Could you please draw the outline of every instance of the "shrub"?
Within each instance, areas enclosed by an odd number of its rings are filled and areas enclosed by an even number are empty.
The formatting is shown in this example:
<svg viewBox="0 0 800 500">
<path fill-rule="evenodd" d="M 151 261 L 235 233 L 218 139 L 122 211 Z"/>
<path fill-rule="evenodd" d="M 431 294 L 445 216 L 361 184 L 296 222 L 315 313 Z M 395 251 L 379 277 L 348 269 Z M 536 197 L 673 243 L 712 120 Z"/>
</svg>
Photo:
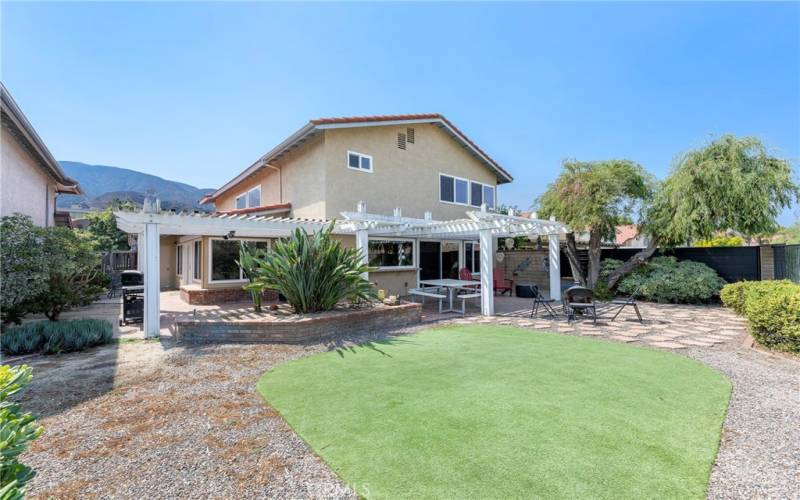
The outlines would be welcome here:
<svg viewBox="0 0 800 500">
<path fill-rule="evenodd" d="M 721 292 L 721 298 L 724 304 L 747 318 L 753 337 L 763 345 L 774 349 L 800 352 L 800 286 L 784 279 L 783 281 L 747 281 L 726 285 Z"/>
<path fill-rule="evenodd" d="M 44 236 L 44 247 L 46 264 L 48 271 L 45 290 L 25 302 L 26 310 L 35 313 L 42 313 L 52 320 L 56 320 L 61 312 L 72 307 L 88 305 L 105 289 L 110 280 L 101 270 L 101 255 L 92 249 L 90 243 L 81 237 L 73 230 L 63 227 L 55 227 L 46 229 Z"/>
<path fill-rule="evenodd" d="M 627 294 L 633 294 L 646 300 L 665 303 L 703 303 L 711 300 L 718 295 L 725 282 L 715 271 L 704 264 L 692 261 L 679 261 L 674 257 L 658 257 L 653 259 L 633 273 L 626 276 L 619 282 L 618 288 L 620 292 Z"/>
<path fill-rule="evenodd" d="M 375 297 L 370 283 L 360 275 L 368 271 L 368 267 L 362 263 L 360 252 L 354 249 L 343 248 L 339 241 L 334 240 L 330 237 L 333 223 L 327 229 L 311 234 L 300 228 L 296 229 L 290 237 L 276 241 L 272 246 L 271 250 L 261 257 L 253 257 L 256 264 L 254 281 L 244 288 L 253 291 L 276 290 L 284 296 L 298 314 L 302 313 L 332 310 L 341 300 L 369 300 Z"/>
<path fill-rule="evenodd" d="M 34 477 L 35 473 L 31 468 L 19 462 L 18 458 L 27 448 L 29 443 L 40 436 L 44 428 L 36 424 L 36 419 L 31 413 L 22 413 L 21 405 L 8 400 L 9 397 L 21 391 L 32 379 L 32 369 L 26 365 L 16 366 L 0 365 L 0 499 L 24 499 L 26 483 Z"/>
<path fill-rule="evenodd" d="M 24 305 L 25 302 L 46 290 L 48 273 L 45 259 L 43 242 L 45 230 L 35 225 L 29 216 L 17 214 L 3 217 L 0 223 L 0 278 L 0 311 L 3 323 L 13 322 L 18 324 L 26 312 Z"/>
<path fill-rule="evenodd" d="M 21 355 L 40 351 L 46 354 L 80 351 L 92 347 L 110 342 L 113 337 L 113 325 L 108 321 L 96 319 L 80 319 L 60 322 L 42 321 L 28 323 L 18 327 L 9 328 L 2 336 L 2 351 L 10 355 Z"/>
</svg>

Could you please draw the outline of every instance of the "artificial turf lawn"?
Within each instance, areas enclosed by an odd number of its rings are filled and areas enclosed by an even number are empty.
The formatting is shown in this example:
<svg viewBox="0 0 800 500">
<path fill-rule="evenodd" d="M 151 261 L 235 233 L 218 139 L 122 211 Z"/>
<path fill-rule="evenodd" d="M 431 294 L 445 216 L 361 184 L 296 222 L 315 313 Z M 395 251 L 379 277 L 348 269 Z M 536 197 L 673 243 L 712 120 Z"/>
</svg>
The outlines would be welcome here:
<svg viewBox="0 0 800 500">
<path fill-rule="evenodd" d="M 311 356 L 286 363 L 266 373 L 258 383 L 259 392 L 330 467 L 363 497 L 507 498 L 511 497 L 704 498 L 731 389 L 728 379 L 701 364 L 673 354 L 590 339 L 549 334 L 501 326 L 465 326 L 428 330 L 417 334 Z"/>
</svg>

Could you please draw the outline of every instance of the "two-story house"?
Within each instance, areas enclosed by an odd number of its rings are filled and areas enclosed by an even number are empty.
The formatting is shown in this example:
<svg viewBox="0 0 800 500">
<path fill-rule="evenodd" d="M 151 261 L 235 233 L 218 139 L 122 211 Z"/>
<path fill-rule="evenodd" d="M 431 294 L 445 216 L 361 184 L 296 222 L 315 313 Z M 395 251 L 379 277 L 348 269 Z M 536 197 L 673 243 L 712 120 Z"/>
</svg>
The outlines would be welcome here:
<svg viewBox="0 0 800 500">
<path fill-rule="evenodd" d="M 317 119 L 311 121 L 202 201 L 213 204 L 217 212 L 231 215 L 246 214 L 329 220 L 342 218 L 342 212 L 354 211 L 358 202 L 365 202 L 370 213 L 393 215 L 398 207 L 404 217 L 439 220 L 463 219 L 467 210 L 477 210 L 483 203 L 491 211 L 497 204 L 497 185 L 513 181 L 511 175 L 448 120 L 440 114 L 407 115 Z M 237 264 L 240 246 L 244 243 L 268 247 L 269 239 L 229 238 L 196 235 L 161 238 L 161 285 L 166 288 L 181 288 L 185 299 L 193 303 L 209 303 L 243 297 L 241 288 L 244 278 Z M 452 239 L 434 241 L 405 239 L 369 238 L 370 281 L 391 293 L 403 294 L 421 279 L 457 277 L 460 267 L 478 270 L 480 249 L 477 241 Z M 340 235 L 344 245 L 355 246 L 355 237 Z"/>
<path fill-rule="evenodd" d="M 50 226 L 55 225 L 60 214 L 56 214 L 56 199 L 59 193 L 81 194 L 80 185 L 66 175 L 4 85 L 0 82 L 0 89 L 2 128 L 0 144 L 1 153 L 0 168 L 0 215 L 6 216 L 18 213 L 30 216 L 35 224 L 42 226 Z"/>
</svg>

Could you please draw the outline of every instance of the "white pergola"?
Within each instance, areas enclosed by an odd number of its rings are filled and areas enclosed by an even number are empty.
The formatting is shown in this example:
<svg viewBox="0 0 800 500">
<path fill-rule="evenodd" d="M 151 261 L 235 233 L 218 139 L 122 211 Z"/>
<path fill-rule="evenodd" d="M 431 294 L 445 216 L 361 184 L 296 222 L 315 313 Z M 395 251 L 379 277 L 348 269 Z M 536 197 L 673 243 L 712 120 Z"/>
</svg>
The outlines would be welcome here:
<svg viewBox="0 0 800 500">
<path fill-rule="evenodd" d="M 225 236 L 233 234 L 237 237 L 270 238 L 285 237 L 299 227 L 311 233 L 320 230 L 334 223 L 333 234 L 353 235 L 364 262 L 368 264 L 368 242 L 370 237 L 398 237 L 415 239 L 460 240 L 478 240 L 480 244 L 481 311 L 484 316 L 494 315 L 493 266 L 495 255 L 494 239 L 519 236 L 547 236 L 549 241 L 549 274 L 550 290 L 560 290 L 560 265 L 559 234 L 567 233 L 566 225 L 555 221 L 488 212 L 484 204 L 479 211 L 466 211 L 466 218 L 446 221 L 435 221 L 428 212 L 423 219 L 403 217 L 398 207 L 391 216 L 367 213 L 365 202 L 359 202 L 356 212 L 342 212 L 342 219 L 334 221 L 298 218 L 282 218 L 265 216 L 159 212 L 154 204 L 146 204 L 144 211 L 134 212 L 115 211 L 118 227 L 125 232 L 139 234 L 139 259 L 145 282 L 144 327 L 145 336 L 158 336 L 160 331 L 160 236 L 172 235 Z"/>
</svg>

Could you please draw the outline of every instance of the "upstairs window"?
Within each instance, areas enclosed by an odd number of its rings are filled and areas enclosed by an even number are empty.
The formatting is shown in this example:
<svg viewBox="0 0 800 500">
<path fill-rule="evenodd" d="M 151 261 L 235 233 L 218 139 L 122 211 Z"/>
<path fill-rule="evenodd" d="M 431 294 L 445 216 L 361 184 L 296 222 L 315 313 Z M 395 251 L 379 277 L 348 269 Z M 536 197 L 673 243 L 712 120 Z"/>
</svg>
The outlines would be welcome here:
<svg viewBox="0 0 800 500">
<path fill-rule="evenodd" d="M 235 209 L 240 209 L 257 207 L 261 205 L 261 186 L 259 185 L 236 197 L 235 202 Z"/>
<path fill-rule="evenodd" d="M 475 182 L 471 182 L 470 188 L 471 192 L 471 206 L 479 207 L 483 202 L 483 184 Z"/>
<path fill-rule="evenodd" d="M 489 185 L 483 185 L 483 203 L 486 204 L 488 209 L 495 209 L 495 204 L 494 187 Z"/>
<path fill-rule="evenodd" d="M 469 181 L 466 179 L 462 179 L 457 177 L 440 174 L 440 201 L 449 203 L 464 204 L 464 205 L 468 204 L 468 189 Z"/>
<path fill-rule="evenodd" d="M 373 164 L 371 156 L 355 152 L 348 151 L 347 156 L 347 164 L 348 168 L 361 171 L 368 172 L 372 172 L 373 168 Z"/>
</svg>

